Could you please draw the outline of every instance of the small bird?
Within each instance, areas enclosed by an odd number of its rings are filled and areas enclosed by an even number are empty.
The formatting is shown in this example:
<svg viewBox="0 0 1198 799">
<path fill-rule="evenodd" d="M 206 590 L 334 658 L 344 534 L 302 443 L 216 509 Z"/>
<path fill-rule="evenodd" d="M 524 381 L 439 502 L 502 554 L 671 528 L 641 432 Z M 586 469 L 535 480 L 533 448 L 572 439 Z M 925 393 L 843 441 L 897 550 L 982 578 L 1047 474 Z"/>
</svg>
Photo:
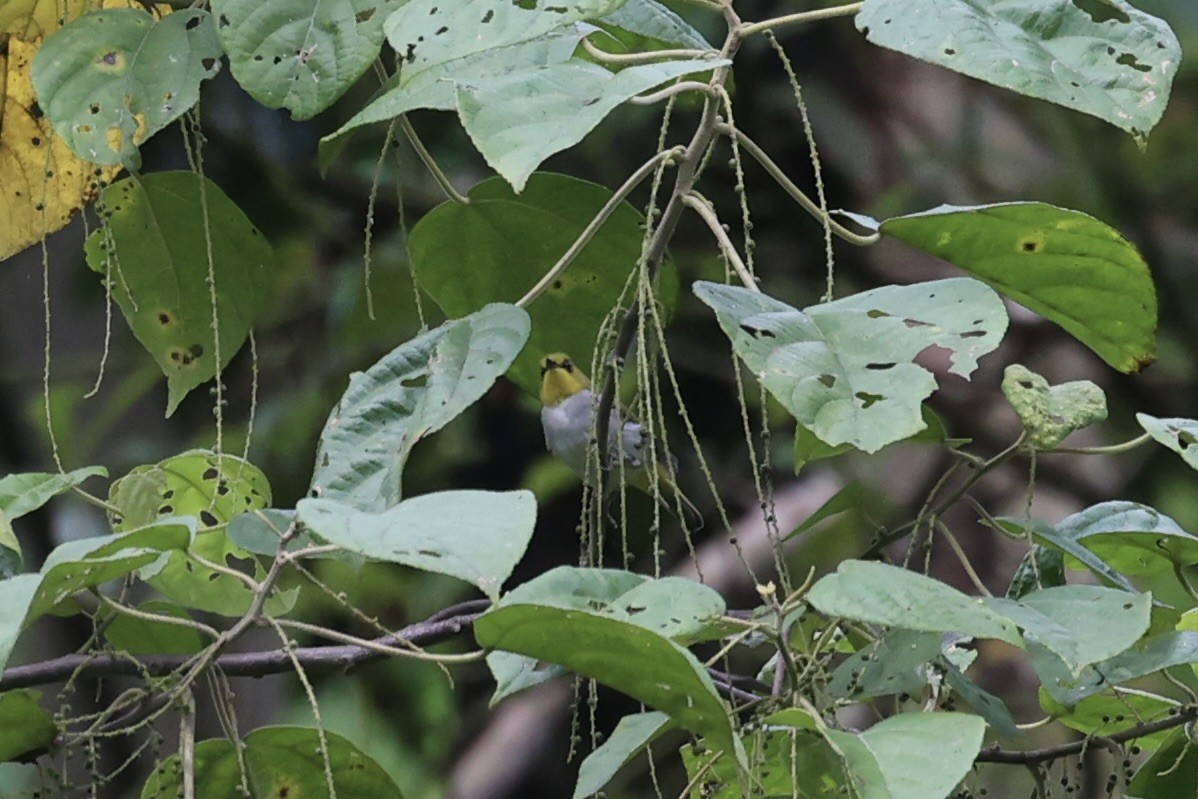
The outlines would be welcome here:
<svg viewBox="0 0 1198 799">
<path fill-rule="evenodd" d="M 540 397 L 543 404 L 541 415 L 547 448 L 585 480 L 587 476 L 587 457 L 593 428 L 594 401 L 590 380 L 565 353 L 554 353 L 543 357 L 540 363 L 542 379 Z M 701 513 L 677 488 L 670 477 L 668 467 L 663 463 L 655 474 L 663 494 L 653 493 L 651 483 L 655 479 L 645 467 L 646 448 L 656 458 L 652 445 L 638 422 L 622 421 L 613 409 L 608 435 L 608 446 L 612 462 L 611 471 L 617 481 L 609 481 L 608 489 L 614 488 L 622 473 L 625 482 L 657 498 L 672 514 L 675 509 L 664 493 L 678 494 L 688 523 L 701 524 Z M 623 466 L 614 460 L 617 456 L 623 458 Z"/>
</svg>

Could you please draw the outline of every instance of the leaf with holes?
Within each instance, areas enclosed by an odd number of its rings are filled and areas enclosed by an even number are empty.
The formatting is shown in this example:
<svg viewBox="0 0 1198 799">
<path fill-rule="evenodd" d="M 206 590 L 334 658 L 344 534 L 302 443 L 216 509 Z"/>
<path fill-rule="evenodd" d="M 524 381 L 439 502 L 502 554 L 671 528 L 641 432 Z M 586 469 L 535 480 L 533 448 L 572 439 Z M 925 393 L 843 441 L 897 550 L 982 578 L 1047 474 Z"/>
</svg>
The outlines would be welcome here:
<svg viewBox="0 0 1198 799">
<path fill-rule="evenodd" d="M 699 281 L 693 286 L 697 296 L 712 308 L 737 353 L 774 396 L 805 426 L 825 443 L 834 446 L 846 443 L 870 453 L 924 430 L 920 403 L 936 389 L 933 374 L 913 362 L 918 353 L 934 345 L 952 352 L 951 373 L 965 377 L 973 371 L 980 356 L 995 349 L 1006 329 L 1007 317 L 999 297 L 979 281 L 959 278 L 900 287 L 888 286 L 800 311 L 764 295 L 747 289 Z"/>
<path fill-rule="evenodd" d="M 496 492 L 466 490 L 438 492 L 412 498 L 377 513 L 359 511 L 348 505 L 325 499 L 304 499 L 297 504 L 297 519 L 312 533 L 335 545 L 367 557 L 454 577 L 475 585 L 493 600 L 498 599 L 500 587 L 525 553 L 536 522 L 536 502 L 530 491 Z"/>
<path fill-rule="evenodd" d="M 461 315 L 492 301 L 514 302 L 534 286 L 567 250 L 613 194 L 607 188 L 562 174 L 536 173 L 518 197 L 507 182 L 493 177 L 471 188 L 469 205 L 445 201 L 427 214 L 412 228 L 409 245 L 413 270 L 420 285 L 449 316 Z M 626 201 L 619 205 L 561 275 L 527 308 L 531 327 L 528 344 L 512 364 L 507 376 L 532 396 L 538 395 L 541 379 L 538 362 L 545 353 L 565 351 L 578 363 L 589 364 L 600 327 L 619 297 L 641 253 L 644 217 Z M 657 294 L 665 315 L 673 310 L 677 289 L 677 273 L 670 261 L 660 271 Z"/>
<path fill-rule="evenodd" d="M 1198 421 L 1182 418 L 1163 419 L 1139 412 L 1135 417 L 1140 425 L 1154 440 L 1180 455 L 1191 468 L 1198 470 L 1198 433 Z"/>
<path fill-rule="evenodd" d="M 81 158 L 96 164 L 121 164 L 133 169 L 140 168 L 140 144 L 189 110 L 198 101 L 200 83 L 218 73 L 222 51 L 210 13 L 200 9 L 184 9 L 157 19 L 143 9 L 113 9 L 84 14 L 47 38 L 33 62 L 33 83 L 40 105 L 58 133 Z"/>
<path fill-rule="evenodd" d="M 1105 394 L 1096 384 L 1085 380 L 1050 386 L 1046 379 L 1019 364 L 1010 364 L 1005 371 L 1001 389 L 1019 418 L 1032 445 L 1039 449 L 1052 450 L 1075 431 L 1105 420 L 1107 413 Z"/>
<path fill-rule="evenodd" d="M 421 108 L 449 110 L 456 108 L 456 83 L 462 80 L 475 81 L 567 61 L 588 29 L 578 24 L 583 20 L 599 17 L 621 6 L 625 0 L 538 0 L 534 3 L 514 3 L 509 0 L 464 0 L 450 4 L 442 0 L 410 0 L 384 22 L 387 40 L 402 60 L 400 71 L 384 85 L 375 99 L 334 133 L 322 139 L 321 160 L 324 164 L 332 153 L 331 144 L 337 138 L 362 125 L 388 120 L 408 111 Z"/>
<path fill-rule="evenodd" d="M 1039 203 L 1012 203 L 973 207 L 942 206 L 932 210 L 888 219 L 881 224 L 881 232 L 955 265 L 1019 303 L 1061 326 L 1116 369 L 1132 373 L 1155 360 L 1156 292 L 1148 267 L 1134 246 L 1109 226 L 1083 213 Z"/>
<path fill-rule="evenodd" d="M 242 512 L 268 507 L 271 500 L 270 486 L 263 472 L 251 463 L 234 455 L 203 450 L 192 450 L 168 458 L 156 464 L 138 466 L 112 484 L 109 491 L 110 519 L 114 529 L 122 531 L 144 526 L 164 517 L 187 516 L 197 519 L 199 530 L 217 529 Z"/>
<path fill-rule="evenodd" d="M 616 73 L 594 63 L 575 58 L 559 63 L 478 80 L 464 79 L 458 83 L 457 100 L 459 116 L 468 134 L 489 165 L 507 180 L 517 192 L 522 191 L 529 176 L 546 158 L 579 142 L 616 107 L 642 92 L 685 75 L 708 71 L 731 62 L 724 60 L 671 61 L 629 66 Z"/>
<path fill-rule="evenodd" d="M 147 780 L 141 794 L 142 799 L 157 799 L 175 794 L 182 783 L 184 768 L 194 775 L 197 796 L 219 799 L 250 795 L 258 797 L 304 797 L 335 796 L 344 799 L 403 799 L 403 794 L 380 765 L 345 737 L 327 730 L 309 727 L 272 726 L 255 729 L 235 743 L 225 739 L 211 739 L 199 742 L 185 765 L 177 754 L 163 760 Z M 250 793 L 244 789 L 247 784 L 254 787 Z"/>
<path fill-rule="evenodd" d="M 211 7 L 217 21 L 217 33 L 228 55 L 233 76 L 248 93 L 268 108 L 287 108 L 297 120 L 310 118 L 340 98 L 378 57 L 384 37 L 382 24 L 388 15 L 403 4 L 403 0 L 214 0 Z"/>
<path fill-rule="evenodd" d="M 120 181 L 104 191 L 101 199 L 104 227 L 90 235 L 86 243 L 87 265 L 110 281 L 112 294 L 135 335 L 168 377 L 167 417 L 172 414 L 185 395 L 221 371 L 241 347 L 267 298 L 273 269 L 273 252 L 268 242 L 241 211 L 214 183 L 192 172 L 165 172 Z M 214 337 L 213 322 L 220 323 Z M 220 362 L 215 358 L 219 342 Z"/>
<path fill-rule="evenodd" d="M 1177 38 L 1165 22 L 1140 11 L 1123 0 L 1103 0 L 1102 4 L 1016 0 L 939 0 L 935 4 L 917 0 L 865 0 L 855 23 L 870 42 L 1017 92 L 1090 114 L 1131 133 L 1141 143 L 1163 114 L 1182 55 Z"/>
<path fill-rule="evenodd" d="M 504 374 L 529 337 L 528 314 L 513 305 L 491 304 L 464 318 L 452 320 L 399 346 L 364 372 L 351 375 L 350 384 L 326 422 L 319 444 L 309 496 L 342 502 L 364 512 L 377 512 L 399 504 L 402 472 L 411 448 L 421 439 L 445 426 L 481 397 L 500 375 Z"/>
</svg>

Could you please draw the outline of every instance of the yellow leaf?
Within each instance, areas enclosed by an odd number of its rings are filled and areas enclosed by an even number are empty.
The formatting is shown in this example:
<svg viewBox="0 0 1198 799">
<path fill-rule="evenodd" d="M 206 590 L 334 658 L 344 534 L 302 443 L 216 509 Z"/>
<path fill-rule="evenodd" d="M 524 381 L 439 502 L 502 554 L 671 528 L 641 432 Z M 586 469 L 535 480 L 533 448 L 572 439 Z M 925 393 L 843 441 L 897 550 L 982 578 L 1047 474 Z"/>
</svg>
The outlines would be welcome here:
<svg viewBox="0 0 1198 799">
<path fill-rule="evenodd" d="M 88 7 L 88 0 L 3 0 L 0 4 L 0 38 L 7 34 L 11 34 L 20 40 L 30 42 L 42 39 L 82 13 Z"/>
<path fill-rule="evenodd" d="M 66 225 L 74 213 L 86 205 L 120 170 L 119 166 L 96 166 L 77 157 L 54 132 L 35 101 L 30 76 L 30 66 L 40 42 L 25 42 L 15 38 L 8 38 L 6 52 L 0 46 L 0 73 L 3 77 L 3 87 L 0 91 L 0 201 L 5 211 L 0 217 L 0 260 L 4 260 Z"/>
</svg>

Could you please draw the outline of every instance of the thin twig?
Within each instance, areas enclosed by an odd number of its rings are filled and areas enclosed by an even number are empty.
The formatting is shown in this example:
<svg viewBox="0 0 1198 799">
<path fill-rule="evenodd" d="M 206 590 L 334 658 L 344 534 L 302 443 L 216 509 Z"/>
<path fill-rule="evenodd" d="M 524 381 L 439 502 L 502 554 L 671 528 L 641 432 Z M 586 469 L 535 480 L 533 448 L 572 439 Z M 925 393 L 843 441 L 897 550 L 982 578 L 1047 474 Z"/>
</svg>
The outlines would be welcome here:
<svg viewBox="0 0 1198 799">
<path fill-rule="evenodd" d="M 739 32 L 741 36 L 746 38 L 754 34 L 793 24 L 798 24 L 856 14 L 862 7 L 864 3 L 859 2 L 848 5 L 818 9 L 795 13 L 774 18 L 755 23 L 745 23 L 740 26 Z"/>
<path fill-rule="evenodd" d="M 688 91 L 697 91 L 710 94 L 712 88 L 709 84 L 697 81 L 681 81 L 652 93 L 639 95 L 629 98 L 628 103 L 636 105 L 651 105 Z"/>
<path fill-rule="evenodd" d="M 1031 750 L 1005 750 L 998 747 L 990 747 L 982 750 L 974 760 L 978 763 L 1032 764 L 1049 761 L 1078 754 L 1094 741 L 1091 737 L 1083 740 Z M 1119 744 L 1166 730 L 1182 726 L 1198 718 L 1198 706 L 1189 706 L 1166 718 L 1140 724 L 1102 738 L 1108 743 Z"/>
<path fill-rule="evenodd" d="M 631 192 L 663 162 L 668 163 L 682 154 L 683 148 L 679 146 L 659 153 L 638 168 L 610 198 L 583 230 L 575 241 L 537 283 L 515 304 L 520 307 L 524 308 L 542 294 L 570 265 Z"/>
<path fill-rule="evenodd" d="M 694 59 L 698 60 L 718 57 L 718 52 L 713 50 L 676 49 L 660 50 L 621 54 L 610 53 L 599 48 L 587 38 L 583 38 L 582 43 L 587 53 L 600 62 L 615 64 L 633 64 L 649 62 L 665 59 Z"/>
<path fill-rule="evenodd" d="M 856 233 L 829 217 L 825 217 L 818 204 L 809 198 L 759 146 L 740 130 L 723 122 L 718 122 L 715 127 L 719 133 L 736 138 L 737 141 L 795 201 L 817 220 L 828 225 L 833 233 L 849 243 L 860 246 L 870 246 L 880 239 L 881 234 L 877 232 L 864 236 Z"/>
<path fill-rule="evenodd" d="M 756 291 L 760 291 L 756 281 L 737 252 L 732 242 L 709 202 L 695 192 L 690 192 L 683 197 L 683 202 L 698 214 L 714 235 L 721 250 L 746 288 Z"/>
<path fill-rule="evenodd" d="M 467 197 L 459 193 L 423 144 L 405 114 L 398 118 L 400 126 L 412 147 L 438 184 L 450 199 L 459 204 L 468 205 L 470 201 Z"/>
</svg>

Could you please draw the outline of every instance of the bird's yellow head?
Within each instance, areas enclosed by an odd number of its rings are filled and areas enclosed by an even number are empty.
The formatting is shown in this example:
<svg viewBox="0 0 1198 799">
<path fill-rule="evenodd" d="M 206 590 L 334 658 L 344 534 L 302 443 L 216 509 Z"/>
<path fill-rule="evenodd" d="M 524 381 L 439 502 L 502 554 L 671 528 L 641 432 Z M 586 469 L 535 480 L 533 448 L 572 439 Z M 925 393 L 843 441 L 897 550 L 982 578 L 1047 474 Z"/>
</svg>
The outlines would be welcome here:
<svg viewBox="0 0 1198 799">
<path fill-rule="evenodd" d="M 552 406 L 590 387 L 590 382 L 584 373 L 578 368 L 570 357 L 563 353 L 551 353 L 541 359 L 540 366 L 542 381 L 540 396 L 543 405 Z"/>
</svg>

